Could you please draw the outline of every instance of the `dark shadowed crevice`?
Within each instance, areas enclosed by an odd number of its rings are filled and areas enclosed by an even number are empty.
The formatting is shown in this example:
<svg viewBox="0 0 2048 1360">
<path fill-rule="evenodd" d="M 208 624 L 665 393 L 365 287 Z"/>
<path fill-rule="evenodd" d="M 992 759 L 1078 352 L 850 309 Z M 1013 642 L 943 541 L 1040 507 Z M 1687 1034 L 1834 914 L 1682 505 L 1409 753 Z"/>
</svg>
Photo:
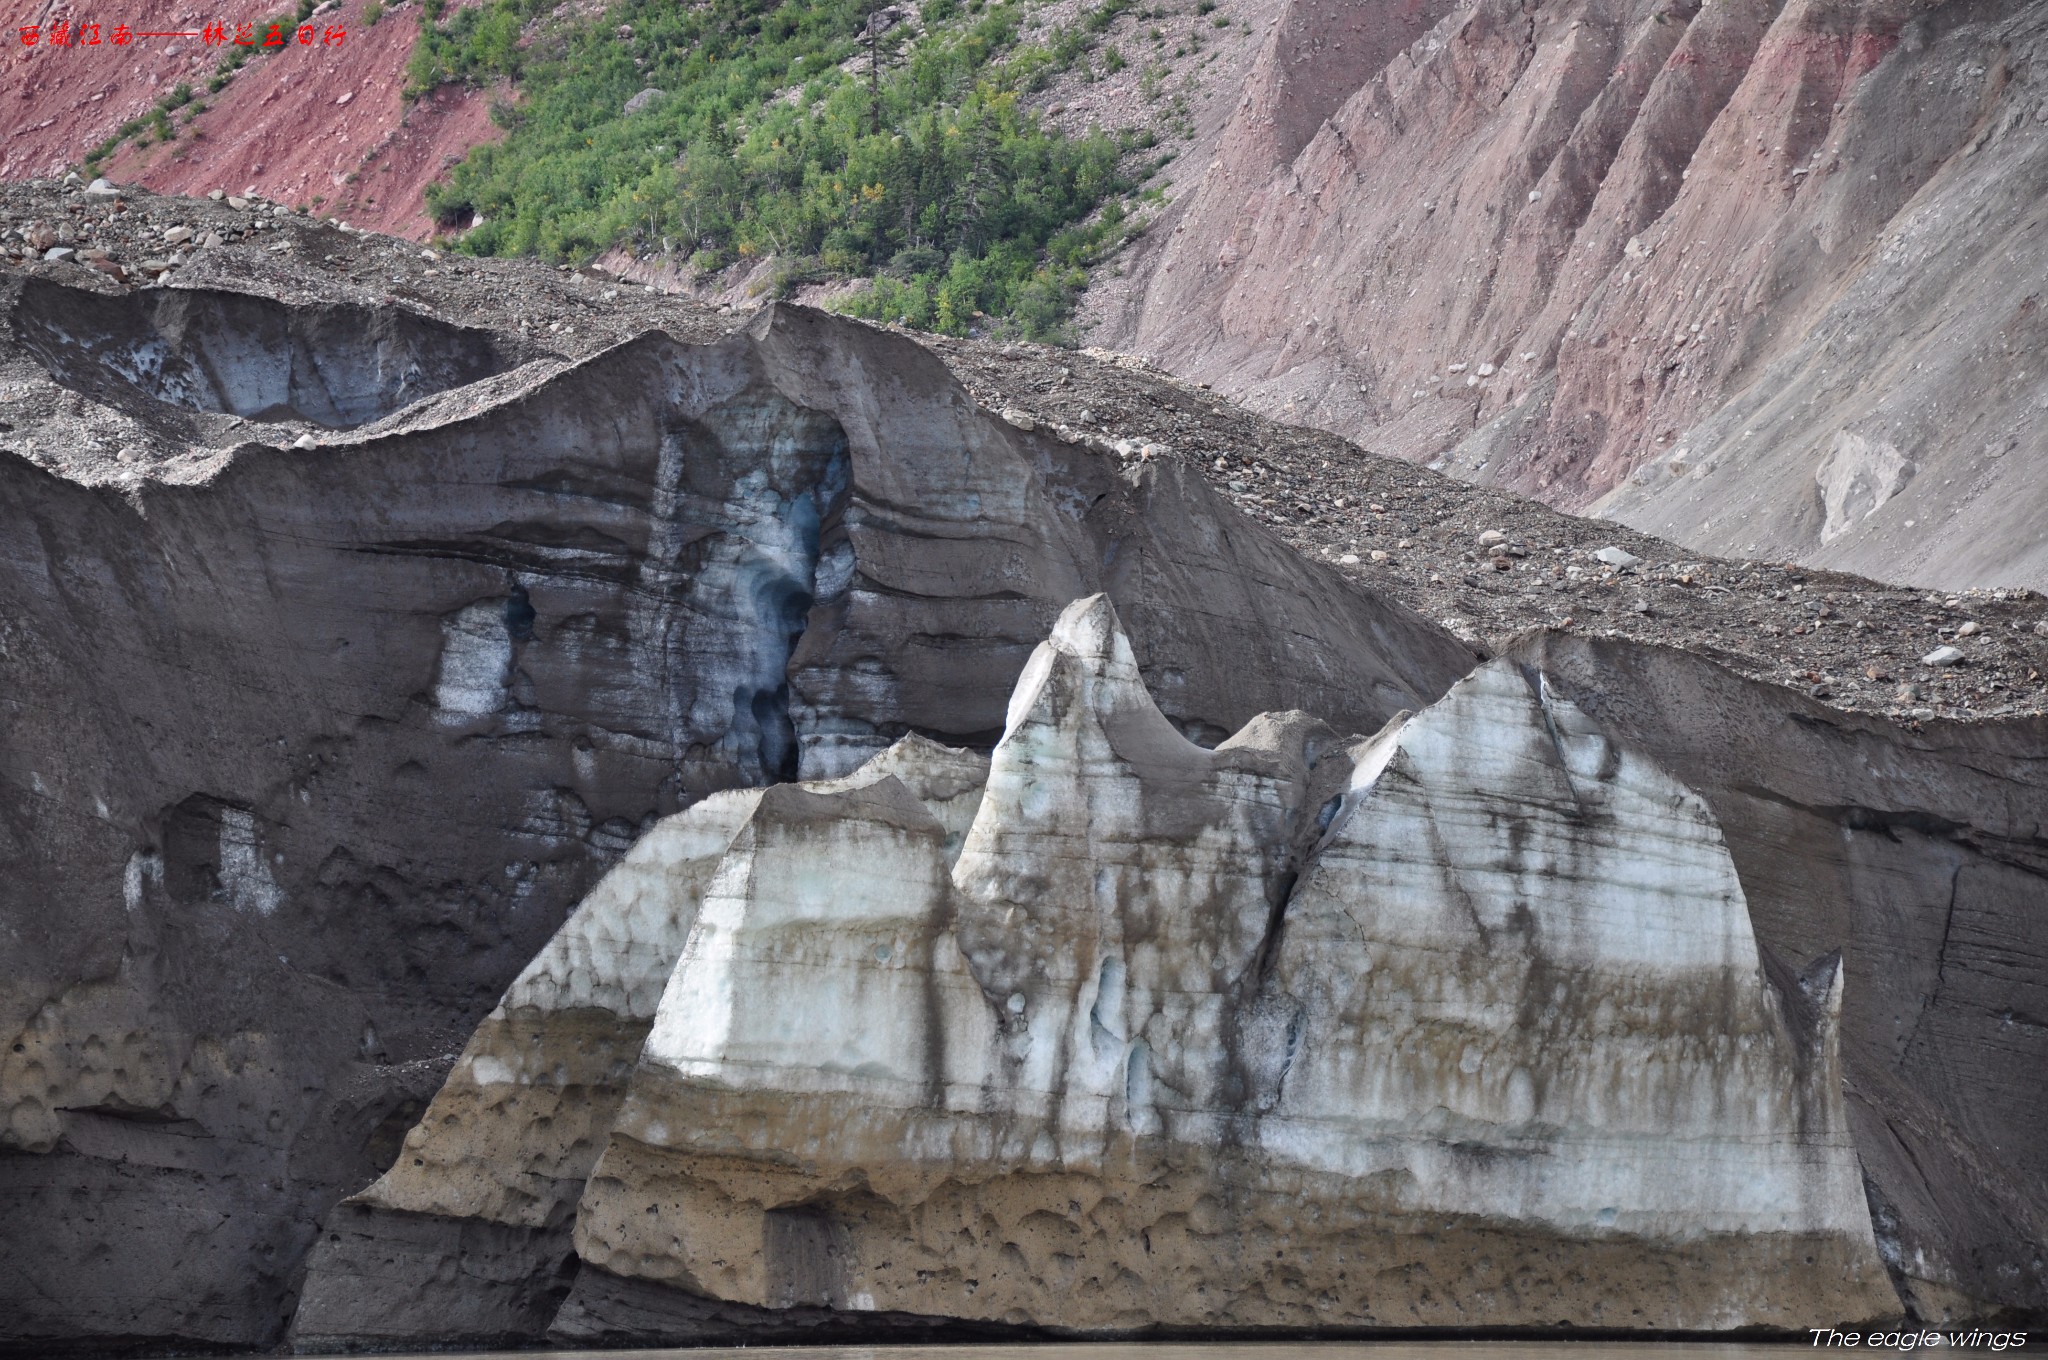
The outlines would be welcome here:
<svg viewBox="0 0 2048 1360">
<path fill-rule="evenodd" d="M 508 636 L 515 642 L 531 640 L 537 615 L 524 586 L 514 582 L 503 606 L 503 615 Z"/>
<path fill-rule="evenodd" d="M 798 779 L 802 745 L 790 678 L 791 664 L 823 585 L 829 590 L 845 574 L 839 523 L 851 478 L 847 438 L 836 420 L 770 392 L 753 391 L 676 429 L 677 456 L 664 460 L 675 489 L 657 491 L 657 508 L 665 501 L 714 528 L 681 546 L 673 576 L 679 590 L 657 628 L 667 632 L 676 745 L 686 752 L 683 785 L 693 791 Z M 689 468 L 704 457 L 750 471 L 736 479 L 714 504 L 688 494 Z M 828 526 L 835 536 L 834 551 L 823 563 Z"/>
<path fill-rule="evenodd" d="M 375 421 L 425 397 L 494 375 L 512 366 L 489 334 L 389 307 L 372 309 L 341 304 L 295 307 L 267 298 L 216 290 L 154 289 L 112 296 L 34 278 L 25 283 L 13 315 L 15 338 L 59 384 L 147 419 L 153 406 L 231 415 L 259 421 L 299 421 L 330 428 L 350 428 Z"/>
</svg>

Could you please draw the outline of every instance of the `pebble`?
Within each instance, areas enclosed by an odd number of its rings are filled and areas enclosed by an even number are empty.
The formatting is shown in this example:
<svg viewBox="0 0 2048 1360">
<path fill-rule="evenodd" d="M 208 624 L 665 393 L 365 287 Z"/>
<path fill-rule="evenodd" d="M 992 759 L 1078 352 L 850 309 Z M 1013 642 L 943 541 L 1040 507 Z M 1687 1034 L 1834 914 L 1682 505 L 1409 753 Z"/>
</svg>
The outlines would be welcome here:
<svg viewBox="0 0 2048 1360">
<path fill-rule="evenodd" d="M 1036 430 L 1036 420 L 1027 412 L 1015 406 L 1002 409 L 1001 417 L 1004 421 L 1019 430 L 1028 433 Z"/>
<path fill-rule="evenodd" d="M 317 447 L 317 442 L 310 433 L 302 433 L 290 446 L 295 449 L 305 450 Z"/>
<path fill-rule="evenodd" d="M 106 178 L 95 178 L 83 191 L 87 197 L 108 199 L 118 197 L 121 191 Z"/>
<path fill-rule="evenodd" d="M 1981 626 L 1975 621 L 1966 621 L 1957 630 L 1957 637 L 1969 637 L 1974 636 L 1981 632 Z"/>
<path fill-rule="evenodd" d="M 61 261 L 71 258 L 76 252 L 72 247 L 59 246 L 51 248 L 44 253 L 43 258 L 47 261 Z"/>
<path fill-rule="evenodd" d="M 1339 557 L 1338 561 L 1340 565 L 1358 565 L 1361 560 L 1357 553 L 1346 553 Z"/>
<path fill-rule="evenodd" d="M 1643 559 L 1617 546 L 1610 545 L 1595 552 L 1593 556 L 1602 563 L 1619 568 L 1640 565 Z"/>
<path fill-rule="evenodd" d="M 1478 538 L 1479 545 L 1483 547 L 1489 547 L 1506 544 L 1507 536 L 1499 530 L 1489 530 L 1480 534 Z M 1381 507 L 1373 506 L 1376 510 Z"/>
<path fill-rule="evenodd" d="M 195 234 L 191 228 L 181 225 L 168 228 L 163 234 L 163 240 L 170 244 L 179 244 L 192 239 Z"/>
<path fill-rule="evenodd" d="M 1935 667 L 1948 667 L 1961 663 L 1965 658 L 1964 652 L 1953 646 L 1946 645 L 1937 648 L 1921 658 L 1922 664 Z"/>
<path fill-rule="evenodd" d="M 1390 554 L 1384 550 L 1373 550 L 1370 555 L 1373 562 L 1378 563 L 1384 563 L 1390 560 Z"/>
</svg>

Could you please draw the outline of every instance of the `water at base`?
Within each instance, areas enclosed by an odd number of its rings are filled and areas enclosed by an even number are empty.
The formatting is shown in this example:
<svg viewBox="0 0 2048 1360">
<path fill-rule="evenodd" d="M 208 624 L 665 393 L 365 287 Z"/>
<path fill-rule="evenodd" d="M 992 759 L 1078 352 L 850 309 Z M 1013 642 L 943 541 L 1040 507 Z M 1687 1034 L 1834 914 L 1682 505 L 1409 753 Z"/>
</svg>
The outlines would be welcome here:
<svg viewBox="0 0 2048 1360">
<path fill-rule="evenodd" d="M 467 1360 L 676 1360 L 1788 1360 L 1787 1346 L 1748 1343 L 1536 1341 L 1478 1342 L 1341 1341 L 1289 1343 L 1245 1342 L 1199 1342 L 989 1345 L 984 1344 L 713 1348 L 657 1350 L 560 1351 L 472 1354 Z M 443 1357 L 386 1357 L 390 1360 L 449 1360 Z"/>
</svg>

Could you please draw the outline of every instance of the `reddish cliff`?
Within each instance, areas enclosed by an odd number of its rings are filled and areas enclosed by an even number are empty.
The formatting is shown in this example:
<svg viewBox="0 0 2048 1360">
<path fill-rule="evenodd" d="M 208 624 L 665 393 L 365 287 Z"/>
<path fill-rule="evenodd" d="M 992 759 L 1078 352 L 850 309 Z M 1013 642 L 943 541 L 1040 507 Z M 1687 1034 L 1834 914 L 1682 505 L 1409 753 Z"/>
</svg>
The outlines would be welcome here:
<svg viewBox="0 0 2048 1360">
<path fill-rule="evenodd" d="M 190 85 L 206 107 L 194 118 L 184 109 L 173 115 L 179 134 L 173 141 L 129 141 L 106 163 L 104 173 L 116 181 L 184 195 L 251 188 L 270 199 L 310 207 L 358 225 L 423 239 L 433 229 L 422 208 L 425 186 L 471 146 L 499 135 L 488 116 L 489 93 L 456 86 L 409 105 L 400 93 L 419 25 L 410 9 L 389 13 L 374 26 L 363 23 L 366 0 L 346 0 L 315 15 L 318 40 L 249 61 L 218 93 L 204 90 L 223 50 L 197 38 L 139 38 L 125 47 L 25 48 L 9 33 L 12 81 L 0 94 L 0 114 L 25 130 L 0 151 L 0 177 L 60 174 L 126 121 L 145 115 L 180 83 Z M 140 5 L 118 16 L 137 31 L 203 31 L 204 25 L 258 14 L 196 9 L 186 0 Z M 346 34 L 337 45 L 323 41 L 330 26 Z"/>
<path fill-rule="evenodd" d="M 1219 148 L 1135 260 L 1128 303 L 1098 303 L 1104 341 L 1145 353 L 1270 412 L 1363 437 L 1373 447 L 1617 517 L 1717 552 L 1810 560 L 1942 584 L 2048 581 L 2042 384 L 2026 352 L 2042 339 L 2033 291 L 2048 274 L 2040 223 L 2048 170 L 2048 89 L 2031 59 L 2048 51 L 2048 11 L 2013 0 L 1977 4 L 1871 0 L 1579 0 L 1541 7 L 1512 0 L 1428 1 L 1341 25 L 1306 2 L 1287 6 Z M 1388 53 L 1417 19 L 1435 21 L 1426 36 Z M 1297 152 L 1291 128 L 1318 123 Z"/>
</svg>

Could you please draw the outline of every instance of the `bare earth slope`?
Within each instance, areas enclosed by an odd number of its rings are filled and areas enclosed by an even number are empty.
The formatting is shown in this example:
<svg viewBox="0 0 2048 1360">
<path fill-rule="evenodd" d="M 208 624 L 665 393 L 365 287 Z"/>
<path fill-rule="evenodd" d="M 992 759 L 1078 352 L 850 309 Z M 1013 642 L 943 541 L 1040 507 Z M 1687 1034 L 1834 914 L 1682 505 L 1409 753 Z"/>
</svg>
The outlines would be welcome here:
<svg viewBox="0 0 2048 1360">
<path fill-rule="evenodd" d="M 311 20 L 320 34 L 337 27 L 346 35 L 339 44 L 292 45 L 249 61 L 217 93 L 206 88 L 226 48 L 204 44 L 198 36 L 139 37 L 126 46 L 22 48 L 11 29 L 0 80 L 0 125 L 10 132 L 0 151 L 0 180 L 62 174 L 128 120 L 147 116 L 158 100 L 186 84 L 199 100 L 172 115 L 179 135 L 168 143 L 146 135 L 123 144 L 104 167 L 115 180 L 178 194 L 251 191 L 365 226 L 424 240 L 435 225 L 424 211 L 424 188 L 471 147 L 502 135 L 488 118 L 493 91 L 452 85 L 411 104 L 401 98 L 406 66 L 419 32 L 417 8 L 395 5 L 374 25 L 364 23 L 369 0 L 329 0 Z M 174 0 L 149 0 L 118 16 L 135 31 L 198 34 L 209 21 L 236 18 Z"/>
<path fill-rule="evenodd" d="M 1406 8 L 1361 36 L 1304 6 L 1284 9 L 1220 147 L 1094 305 L 1101 342 L 1140 353 L 1271 414 L 1357 436 L 1374 449 L 1617 518 L 1708 552 L 1797 560 L 1947 588 L 2048 582 L 2048 497 L 2039 289 L 2048 272 L 2041 221 L 2048 174 L 2048 10 L 2016 0 L 1719 0 L 1709 5 L 1651 0 L 1469 0 L 1425 8 L 1435 26 L 1411 45 L 1396 45 Z M 1285 132 L 1304 118 L 1318 125 L 1297 152 Z"/>
<path fill-rule="evenodd" d="M 0 851 L 11 870 L 0 890 L 0 1260 L 0 1347 L 35 1355 L 80 1338 L 261 1346 L 285 1334 L 317 1236 L 349 1270 L 399 1258 L 351 1252 L 335 1204 L 385 1171 L 481 1017 L 577 902 L 659 818 L 716 790 L 838 774 L 905 732 L 986 751 L 1010 724 L 1004 698 L 1066 602 L 1100 590 L 1114 602 L 1151 703 L 1205 747 L 1262 709 L 1304 708 L 1345 733 L 1424 707 L 1474 664 L 1504 656 L 1707 800 L 1748 900 L 1760 958 L 1790 1005 L 1839 947 L 1846 1107 L 1876 1238 L 1901 1308 L 1927 1319 L 2038 1318 L 2048 1311 L 2040 1126 L 2048 1117 L 2043 749 L 2044 601 L 2023 591 L 1939 596 L 1760 561 L 1713 559 L 1267 421 L 1128 360 L 964 341 L 938 347 L 801 308 L 719 312 L 593 274 L 452 258 L 279 210 L 40 184 L 0 188 L 0 596 Z M 596 1334 L 638 1336 L 641 1296 L 605 1295 L 599 1265 L 553 1256 L 538 1280 L 508 1268 L 517 1245 L 453 1223 L 477 1269 L 500 1271 L 517 1325 L 576 1287 Z M 424 1301 L 487 1302 L 454 1270 L 402 1280 Z M 486 1338 L 519 1330 L 426 1308 L 434 1327 Z M 31 240 L 62 230 L 73 255 L 25 262 Z M 445 1260 L 445 1242 L 419 1225 L 409 1247 Z M 721 1321 L 756 1340 L 786 1319 Z M 1936 641 L 1961 660 L 1921 666 Z"/>
</svg>

